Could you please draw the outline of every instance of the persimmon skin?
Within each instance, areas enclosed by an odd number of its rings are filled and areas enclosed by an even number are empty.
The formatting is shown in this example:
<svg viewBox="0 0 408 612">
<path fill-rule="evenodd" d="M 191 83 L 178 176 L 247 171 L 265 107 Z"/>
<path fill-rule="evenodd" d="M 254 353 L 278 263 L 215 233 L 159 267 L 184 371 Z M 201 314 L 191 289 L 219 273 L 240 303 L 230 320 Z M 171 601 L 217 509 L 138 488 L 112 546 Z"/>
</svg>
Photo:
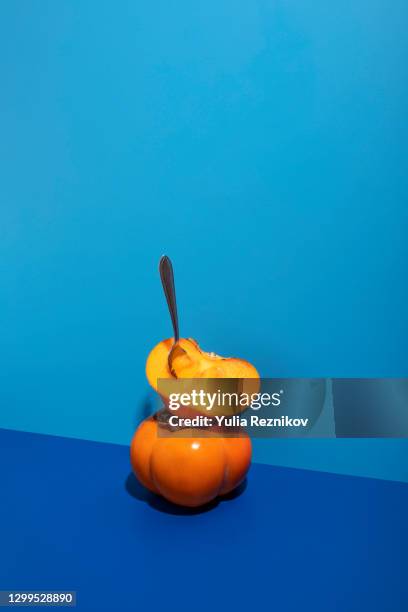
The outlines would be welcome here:
<svg viewBox="0 0 408 612">
<path fill-rule="evenodd" d="M 161 495 L 175 504 L 190 507 L 196 507 L 206 504 L 220 495 L 227 494 L 237 487 L 244 479 L 251 463 L 251 440 L 246 434 L 236 438 L 225 438 L 200 430 L 176 431 L 167 437 L 158 436 L 158 424 L 154 417 L 150 417 L 141 423 L 132 440 L 130 452 L 132 467 L 139 481 L 150 490 Z"/>
<path fill-rule="evenodd" d="M 217 438 L 200 439 L 171 437 L 161 439 L 152 453 L 151 462 L 151 469 L 154 483 L 162 495 L 171 502 L 185 506 L 199 506 L 209 502 L 217 496 L 223 484 L 226 460 L 223 446 Z"/>
<path fill-rule="evenodd" d="M 224 448 L 227 458 L 227 467 L 222 488 L 220 492 L 221 495 L 227 494 L 233 491 L 244 479 L 251 463 L 252 451 L 251 441 L 248 435 L 234 438 L 223 438 L 224 442 Z"/>
<path fill-rule="evenodd" d="M 151 475 L 150 461 L 153 447 L 155 445 L 157 437 L 157 422 L 151 417 L 144 420 L 137 429 L 132 440 L 130 452 L 132 467 L 141 484 L 153 492 L 158 492 L 153 483 Z"/>
</svg>

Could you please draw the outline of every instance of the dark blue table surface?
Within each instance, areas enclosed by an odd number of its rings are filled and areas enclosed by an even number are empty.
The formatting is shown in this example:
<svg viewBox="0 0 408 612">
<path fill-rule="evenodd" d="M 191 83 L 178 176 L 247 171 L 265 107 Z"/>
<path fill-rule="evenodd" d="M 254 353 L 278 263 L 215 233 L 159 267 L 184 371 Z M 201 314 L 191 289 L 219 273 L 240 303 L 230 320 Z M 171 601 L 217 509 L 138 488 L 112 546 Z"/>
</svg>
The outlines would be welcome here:
<svg viewBox="0 0 408 612">
<path fill-rule="evenodd" d="M 408 610 L 408 532 L 407 528 L 408 486 L 400 483 L 257 465 L 252 466 L 246 486 L 236 495 L 199 512 L 178 509 L 145 492 L 130 474 L 128 449 L 123 446 L 0 430 L 0 590 L 77 590 L 78 610 L 118 611 L 137 610 L 247 609 L 256 606 L 272 610 L 355 611 L 363 610 L 392 612 Z"/>
</svg>

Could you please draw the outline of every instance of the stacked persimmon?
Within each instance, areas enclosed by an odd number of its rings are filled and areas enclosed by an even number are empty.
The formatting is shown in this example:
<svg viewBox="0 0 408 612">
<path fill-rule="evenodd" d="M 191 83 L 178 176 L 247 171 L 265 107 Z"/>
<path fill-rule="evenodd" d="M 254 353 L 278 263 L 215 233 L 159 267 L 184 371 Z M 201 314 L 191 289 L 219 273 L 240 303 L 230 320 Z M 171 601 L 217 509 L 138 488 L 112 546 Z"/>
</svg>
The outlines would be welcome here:
<svg viewBox="0 0 408 612">
<path fill-rule="evenodd" d="M 191 388 L 195 379 L 206 379 L 209 384 L 212 379 L 234 379 L 258 381 L 259 376 L 255 368 L 247 362 L 239 359 L 221 357 L 215 354 L 202 351 L 197 343 L 191 339 L 179 338 L 179 332 L 173 269 L 171 261 L 166 255 L 160 259 L 159 270 L 175 336 L 157 344 L 149 354 L 146 365 L 146 372 L 149 383 L 160 395 L 164 403 L 164 411 L 153 416 L 143 421 L 135 433 L 131 445 L 131 461 L 135 474 L 144 486 L 174 503 L 193 507 L 203 505 L 219 495 L 227 494 L 241 483 L 249 469 L 251 458 L 251 441 L 243 431 L 233 438 L 226 438 L 217 430 L 196 429 L 173 430 L 162 416 L 166 414 L 169 397 L 167 390 L 159 387 L 158 381 L 174 381 L 183 379 L 183 389 Z"/>
<path fill-rule="evenodd" d="M 131 461 L 133 469 L 140 482 L 149 489 L 176 504 L 193 507 L 203 505 L 218 496 L 227 494 L 233 490 L 243 481 L 249 468 L 251 460 L 251 440 L 243 431 L 236 437 L 227 437 L 204 430 L 192 429 L 180 431 L 168 431 L 165 436 L 159 434 L 158 429 L 161 425 L 155 415 L 142 422 L 134 435 L 131 445 Z M 148 357 L 146 367 L 147 378 L 154 389 L 158 391 L 158 379 L 182 378 L 187 379 L 207 378 L 244 379 L 259 379 L 258 373 L 252 365 L 245 361 L 233 358 L 224 358 L 212 353 L 203 352 L 193 339 L 181 339 L 174 345 L 173 337 L 161 342 L 153 348 Z"/>
</svg>

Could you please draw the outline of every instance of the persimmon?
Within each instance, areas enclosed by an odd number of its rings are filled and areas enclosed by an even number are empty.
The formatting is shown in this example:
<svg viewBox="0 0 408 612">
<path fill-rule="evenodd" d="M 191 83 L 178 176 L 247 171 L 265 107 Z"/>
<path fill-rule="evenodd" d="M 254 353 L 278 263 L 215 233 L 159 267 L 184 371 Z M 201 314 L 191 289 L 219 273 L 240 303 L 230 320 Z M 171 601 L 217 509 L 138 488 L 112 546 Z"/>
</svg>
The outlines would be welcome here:
<svg viewBox="0 0 408 612">
<path fill-rule="evenodd" d="M 152 492 L 160 494 L 173 503 L 190 507 L 197 507 L 209 502 L 218 496 L 227 494 L 233 490 L 243 481 L 249 468 L 251 460 L 251 440 L 243 431 L 239 437 L 227 438 L 203 430 L 193 429 L 173 432 L 169 435 L 158 435 L 159 422 L 154 417 L 150 417 L 141 423 L 134 436 L 131 445 L 131 463 L 134 471 L 140 482 Z"/>
<path fill-rule="evenodd" d="M 182 338 L 175 344 L 172 337 L 157 344 L 149 354 L 146 364 L 146 373 L 149 383 L 160 395 L 167 406 L 171 388 L 180 393 L 193 393 L 197 388 L 197 379 L 200 379 L 199 388 L 209 393 L 216 393 L 220 388 L 225 392 L 245 394 L 251 396 L 259 391 L 259 374 L 253 365 L 243 359 L 222 357 L 216 354 L 203 351 L 195 340 Z M 240 413 L 247 408 L 249 404 L 241 404 L 234 407 L 227 408 L 221 405 L 217 405 L 212 408 L 212 415 Z M 184 407 L 179 410 L 184 416 L 207 412 L 205 406 L 200 406 L 193 409 Z M 178 381 L 176 388 L 170 383 L 176 380 Z"/>
<path fill-rule="evenodd" d="M 146 375 L 151 386 L 157 391 L 157 379 L 176 378 L 189 379 L 193 378 L 258 379 L 259 375 L 255 367 L 245 360 L 228 357 L 223 357 L 211 352 L 206 352 L 201 349 L 196 341 L 190 338 L 180 338 L 172 351 L 175 338 L 169 338 L 158 343 L 149 354 L 146 364 Z"/>
<path fill-rule="evenodd" d="M 210 427 L 209 430 L 196 428 L 173 430 L 166 421 L 164 425 L 164 433 L 158 431 L 163 425 L 156 416 L 147 418 L 140 424 L 131 442 L 131 464 L 138 479 L 147 488 L 176 504 L 193 507 L 202 505 L 221 495 L 227 494 L 238 486 L 244 479 L 251 463 L 251 440 L 239 427 L 235 437 L 224 437 L 222 428 Z M 146 365 L 146 375 L 153 388 L 160 393 L 165 405 L 165 413 L 169 406 L 169 397 L 165 389 L 159 389 L 158 380 L 177 381 L 178 390 L 189 391 L 195 386 L 195 380 L 200 379 L 201 386 L 216 384 L 223 379 L 226 387 L 236 387 L 249 394 L 258 390 L 259 376 L 255 368 L 246 361 L 234 358 L 226 358 L 202 350 L 194 339 L 179 338 L 178 322 L 172 265 L 168 257 L 160 259 L 160 272 L 173 326 L 174 336 L 157 344 L 149 354 Z M 200 409 L 182 408 L 185 417 L 190 413 L 192 417 L 200 413 Z M 239 406 L 239 411 L 246 407 Z"/>
</svg>

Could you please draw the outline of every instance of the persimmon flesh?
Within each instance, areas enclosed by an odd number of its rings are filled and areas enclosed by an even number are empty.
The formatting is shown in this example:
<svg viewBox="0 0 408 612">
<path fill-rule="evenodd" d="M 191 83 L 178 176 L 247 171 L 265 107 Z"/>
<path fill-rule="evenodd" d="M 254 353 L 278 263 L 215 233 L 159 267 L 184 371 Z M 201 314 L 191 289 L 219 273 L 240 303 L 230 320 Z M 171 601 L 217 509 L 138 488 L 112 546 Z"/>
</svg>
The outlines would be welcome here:
<svg viewBox="0 0 408 612">
<path fill-rule="evenodd" d="M 172 352 L 173 337 L 158 343 L 149 354 L 146 365 L 146 375 L 151 386 L 157 391 L 158 379 L 175 378 L 189 379 L 194 378 L 221 378 L 230 379 L 234 378 L 249 379 L 258 379 L 259 375 L 255 367 L 245 360 L 234 358 L 227 358 L 202 350 L 194 339 L 181 338 Z"/>
</svg>

